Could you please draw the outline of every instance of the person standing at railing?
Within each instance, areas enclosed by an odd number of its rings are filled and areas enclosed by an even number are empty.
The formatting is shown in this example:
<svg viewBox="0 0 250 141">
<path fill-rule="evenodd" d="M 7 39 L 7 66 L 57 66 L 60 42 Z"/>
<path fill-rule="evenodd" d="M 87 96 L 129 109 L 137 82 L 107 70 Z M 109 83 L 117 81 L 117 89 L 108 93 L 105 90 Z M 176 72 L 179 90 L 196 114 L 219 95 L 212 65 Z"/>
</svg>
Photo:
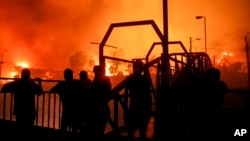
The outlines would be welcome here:
<svg viewBox="0 0 250 141">
<path fill-rule="evenodd" d="M 109 78 L 105 76 L 105 68 L 102 66 L 94 66 L 94 70 L 93 70 L 95 74 L 92 85 L 91 84 L 90 95 L 88 101 L 88 110 L 86 126 L 86 138 L 91 138 L 91 140 L 96 141 L 100 141 L 103 139 L 108 119 L 109 121 L 110 115 L 110 111 L 108 103 L 110 99 L 111 95 L 111 83 Z"/>
<path fill-rule="evenodd" d="M 203 93 L 205 95 L 203 103 L 204 105 L 204 124 L 204 132 L 209 139 L 214 139 L 222 137 L 223 133 L 223 122 L 222 117 L 223 115 L 222 108 L 224 97 L 228 89 L 227 85 L 224 81 L 220 79 L 220 70 L 216 68 L 211 68 L 205 73 Z"/>
<path fill-rule="evenodd" d="M 82 103 L 81 101 L 82 105 L 82 109 L 81 114 L 82 112 L 81 116 L 82 122 L 80 129 L 80 134 L 83 135 L 85 134 L 86 130 L 85 125 L 86 123 L 87 109 L 89 106 L 87 103 L 88 103 L 88 99 L 90 95 L 90 89 L 93 82 L 92 80 L 88 78 L 88 72 L 84 70 L 80 71 L 79 75 L 79 79 L 81 83 L 81 87 L 82 87 L 84 92 L 83 92 L 81 96 L 82 96 Z"/>
<path fill-rule="evenodd" d="M 133 63 L 133 75 L 128 77 L 125 86 L 125 95 L 127 98 L 129 94 L 130 96 L 130 101 L 128 111 L 128 113 L 124 113 L 125 122 L 127 123 L 128 131 L 128 136 L 129 140 L 132 140 L 135 132 L 138 129 L 140 133 L 140 136 L 142 140 L 146 140 L 146 130 L 150 120 L 150 117 L 152 113 L 151 105 L 152 101 L 151 94 L 150 85 L 151 83 L 149 78 L 143 75 L 142 76 L 142 72 L 144 67 L 143 61 L 137 60 Z"/>
<path fill-rule="evenodd" d="M 220 70 L 216 68 L 211 68 L 205 72 L 205 74 L 201 80 L 197 83 L 196 82 L 196 86 L 193 90 L 194 95 L 193 95 L 192 99 L 193 99 L 192 103 L 193 103 L 192 109 L 192 113 L 190 113 L 191 117 L 191 138 L 193 138 L 189 140 L 200 140 L 198 139 L 206 140 L 221 139 L 223 136 L 223 122 L 222 118 L 223 114 L 222 108 L 224 97 L 228 89 L 226 84 L 224 81 L 220 80 Z"/>
<path fill-rule="evenodd" d="M 81 125 L 81 107 L 81 95 L 83 92 L 81 85 L 79 80 L 73 79 L 73 72 L 71 69 L 67 68 L 64 71 L 64 77 L 65 81 L 61 81 L 51 88 L 50 92 L 53 93 L 58 93 L 60 97 L 60 99 L 62 103 L 62 108 L 61 125 L 61 130 L 64 132 L 70 131 L 70 128 L 73 133 L 77 133 L 78 132 Z"/>
<path fill-rule="evenodd" d="M 21 72 L 21 78 L 8 83 L 4 85 L 3 84 L 2 90 L 4 93 L 9 92 L 14 94 L 14 114 L 16 118 L 16 123 L 18 128 L 17 132 L 22 132 L 22 134 L 24 130 L 28 130 L 27 132 L 29 135 L 31 130 L 34 125 L 35 117 L 37 116 L 37 112 L 35 106 L 35 95 L 42 95 L 43 91 L 40 78 L 36 78 L 35 80 L 31 80 L 30 75 L 30 70 L 26 68 L 23 68 Z M 38 83 L 34 82 L 37 81 Z"/>
</svg>

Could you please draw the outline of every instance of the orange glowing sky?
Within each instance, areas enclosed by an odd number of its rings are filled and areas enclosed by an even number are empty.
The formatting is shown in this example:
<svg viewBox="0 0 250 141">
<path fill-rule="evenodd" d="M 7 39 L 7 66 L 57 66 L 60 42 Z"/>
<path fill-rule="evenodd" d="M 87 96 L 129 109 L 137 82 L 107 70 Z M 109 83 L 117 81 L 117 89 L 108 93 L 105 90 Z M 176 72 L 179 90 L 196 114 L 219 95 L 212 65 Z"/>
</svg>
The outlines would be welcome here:
<svg viewBox="0 0 250 141">
<path fill-rule="evenodd" d="M 126 0 L 78 0 L 73 2 L 69 0 L 24 0 L 10 0 L 6 1 L 2 0 L 0 3 L 0 50 L 3 55 L 3 71 L 8 71 L 13 62 L 22 61 L 28 61 L 30 66 L 64 68 L 69 66 L 69 57 L 78 51 L 88 52 L 86 56 L 91 57 L 96 56 L 98 51 L 98 45 L 89 44 L 91 42 L 101 42 L 106 31 L 111 23 L 118 22 L 145 20 L 154 20 L 162 31 L 163 27 L 162 8 L 162 0 L 136 0 L 130 1 Z M 250 0 L 202 0 L 168 0 L 169 24 L 169 41 L 182 41 L 185 46 L 189 49 L 189 37 L 198 38 L 202 39 L 199 41 L 193 41 L 193 51 L 204 51 L 204 31 L 203 20 L 198 20 L 194 17 L 198 15 L 206 16 L 207 24 L 207 38 L 208 52 L 210 56 L 218 56 L 224 51 L 233 52 L 239 56 L 244 56 L 244 37 L 250 30 Z M 132 57 L 143 57 L 152 43 L 159 40 L 155 35 L 151 28 L 146 27 L 116 29 L 106 44 L 118 46 L 119 57 L 129 59 Z M 114 49 L 109 48 L 110 52 L 114 52 Z M 242 57 L 239 59 L 244 60 Z"/>
</svg>

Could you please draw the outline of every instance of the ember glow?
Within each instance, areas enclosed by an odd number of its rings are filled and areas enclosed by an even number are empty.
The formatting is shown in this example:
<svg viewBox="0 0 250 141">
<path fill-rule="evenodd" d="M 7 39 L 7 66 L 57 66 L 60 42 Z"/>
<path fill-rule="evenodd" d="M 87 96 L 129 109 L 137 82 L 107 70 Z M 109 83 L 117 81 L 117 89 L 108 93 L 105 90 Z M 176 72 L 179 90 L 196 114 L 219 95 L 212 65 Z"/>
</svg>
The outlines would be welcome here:
<svg viewBox="0 0 250 141">
<path fill-rule="evenodd" d="M 217 65 L 224 66 L 229 66 L 230 60 L 235 59 L 233 57 L 233 53 L 229 53 L 224 51 L 223 53 L 222 51 L 221 57 L 220 55 L 219 59 L 216 60 L 217 64 Z"/>
<path fill-rule="evenodd" d="M 14 78 L 18 73 L 14 71 L 12 72 L 10 72 L 10 78 Z"/>
</svg>

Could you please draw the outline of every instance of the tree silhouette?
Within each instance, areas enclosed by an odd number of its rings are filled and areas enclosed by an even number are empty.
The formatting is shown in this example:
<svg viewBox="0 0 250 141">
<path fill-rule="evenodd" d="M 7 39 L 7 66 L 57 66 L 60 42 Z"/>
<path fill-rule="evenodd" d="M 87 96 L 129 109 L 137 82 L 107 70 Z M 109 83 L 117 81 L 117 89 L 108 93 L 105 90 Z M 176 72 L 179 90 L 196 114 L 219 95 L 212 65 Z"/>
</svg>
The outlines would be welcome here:
<svg viewBox="0 0 250 141">
<path fill-rule="evenodd" d="M 72 69 L 73 70 L 76 72 L 78 72 L 83 69 L 83 68 L 85 65 L 87 61 L 87 55 L 82 52 L 84 51 L 77 51 L 79 52 L 75 52 L 75 54 L 71 56 L 70 57 L 70 66 Z"/>
</svg>

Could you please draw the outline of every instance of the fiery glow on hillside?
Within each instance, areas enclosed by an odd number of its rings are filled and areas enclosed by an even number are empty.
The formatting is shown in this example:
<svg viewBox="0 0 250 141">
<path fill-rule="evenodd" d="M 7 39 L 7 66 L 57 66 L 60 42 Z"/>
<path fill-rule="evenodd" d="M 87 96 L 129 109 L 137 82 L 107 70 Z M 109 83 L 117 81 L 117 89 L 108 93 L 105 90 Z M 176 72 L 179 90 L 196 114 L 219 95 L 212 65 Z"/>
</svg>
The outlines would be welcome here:
<svg viewBox="0 0 250 141">
<path fill-rule="evenodd" d="M 26 62 L 17 62 L 16 65 L 18 67 L 25 68 L 29 68 L 29 64 Z"/>
<path fill-rule="evenodd" d="M 221 57 L 220 55 L 219 59 L 216 60 L 217 64 L 221 66 L 228 66 L 230 63 L 230 59 L 232 59 L 233 55 L 233 53 L 231 53 L 224 51 L 223 53 L 222 51 Z"/>
</svg>

